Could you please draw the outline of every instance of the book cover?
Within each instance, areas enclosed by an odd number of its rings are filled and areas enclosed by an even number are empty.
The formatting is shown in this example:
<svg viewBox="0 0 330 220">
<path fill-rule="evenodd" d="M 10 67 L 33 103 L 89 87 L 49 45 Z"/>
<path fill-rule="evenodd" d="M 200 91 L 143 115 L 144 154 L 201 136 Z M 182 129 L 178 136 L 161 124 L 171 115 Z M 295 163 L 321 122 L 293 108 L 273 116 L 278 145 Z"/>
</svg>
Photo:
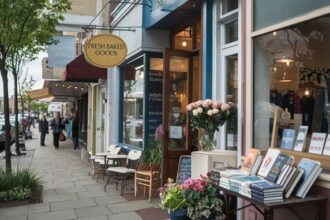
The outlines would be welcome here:
<svg viewBox="0 0 330 220">
<path fill-rule="evenodd" d="M 265 181 L 255 182 L 257 183 L 252 183 L 250 186 L 251 189 L 253 189 L 261 191 L 266 192 L 281 191 L 282 189 L 281 185 L 271 182 L 267 180 L 263 180 Z"/>
<path fill-rule="evenodd" d="M 244 172 L 250 173 L 251 170 L 258 156 L 259 154 L 260 156 L 260 151 L 258 149 L 252 148 L 248 151 L 248 152 L 244 158 L 244 160 L 241 166 L 241 170 L 246 171 Z"/>
<path fill-rule="evenodd" d="M 267 153 L 264 159 L 258 172 L 258 175 L 264 177 L 266 177 L 271 169 L 276 159 L 280 153 L 280 150 L 271 148 L 269 149 L 268 149 Z"/>
<path fill-rule="evenodd" d="M 288 173 L 288 169 L 291 167 L 288 165 L 284 165 L 284 167 L 283 167 L 279 176 L 276 181 L 277 184 L 281 184 L 280 183 L 286 174 L 287 171 Z"/>
<path fill-rule="evenodd" d="M 270 196 L 266 196 L 258 194 L 253 191 L 251 191 L 251 195 L 252 199 L 257 199 L 263 201 L 279 199 L 283 199 L 283 195 L 281 194 L 274 195 Z"/>
<path fill-rule="evenodd" d="M 312 134 L 311 142 L 309 148 L 309 153 L 320 154 L 322 154 L 323 149 L 326 137 L 326 133 L 317 133 L 317 132 Z"/>
<path fill-rule="evenodd" d="M 278 177 L 279 176 L 282 169 L 284 165 L 291 164 L 292 164 L 293 160 L 293 157 L 289 155 L 280 153 L 282 154 L 279 154 L 274 163 L 271 169 L 265 179 L 266 179 L 272 182 L 275 182 Z"/>
<path fill-rule="evenodd" d="M 231 178 L 236 177 L 245 176 L 249 175 L 244 171 L 240 170 L 226 169 L 228 170 L 220 171 L 220 174 L 221 178 Z"/>
<path fill-rule="evenodd" d="M 291 172 L 293 168 L 292 166 L 288 166 L 288 170 L 287 171 L 283 176 L 283 177 L 279 183 L 277 183 L 283 187 L 284 183 L 287 179 Z"/>
<path fill-rule="evenodd" d="M 295 177 L 293 181 L 290 185 L 290 186 L 286 192 L 285 193 L 285 198 L 289 198 L 292 193 L 296 187 L 303 175 L 304 171 L 304 169 L 298 167 L 297 169 L 298 171 L 297 170 L 297 175 Z"/>
<path fill-rule="evenodd" d="M 253 189 L 251 189 L 251 195 L 252 193 L 254 194 L 265 197 L 265 198 L 268 197 L 277 196 L 281 196 L 283 195 L 283 191 L 267 192 L 260 191 Z"/>
<path fill-rule="evenodd" d="M 302 158 L 297 167 L 304 169 L 304 173 L 299 183 L 298 182 L 299 186 L 297 186 L 296 196 L 301 197 L 303 194 L 309 183 L 313 178 L 316 174 L 320 166 L 320 162 L 305 158 Z"/>
<path fill-rule="evenodd" d="M 288 150 L 292 150 L 293 148 L 295 136 L 295 132 L 297 132 L 293 129 L 284 129 L 283 131 L 281 143 L 280 148 L 283 149 Z"/>
<path fill-rule="evenodd" d="M 323 155 L 330 156 L 330 133 L 329 135 L 328 133 L 327 138 L 325 142 L 324 150 L 323 151 Z"/>
<path fill-rule="evenodd" d="M 263 155 L 258 155 L 256 160 L 253 165 L 250 171 L 250 175 L 257 175 L 257 173 L 261 165 L 263 157 L 261 156 Z"/>
<path fill-rule="evenodd" d="M 287 177 L 283 182 L 282 187 L 284 191 L 285 191 L 285 190 L 287 187 L 289 183 L 294 177 L 296 174 L 296 172 L 297 168 L 295 167 L 290 167 L 292 168 Z"/>
<path fill-rule="evenodd" d="M 300 126 L 297 133 L 297 137 L 295 142 L 294 149 L 295 151 L 299 151 L 302 152 L 304 148 L 306 142 L 306 138 L 308 130 L 308 126 Z"/>
<path fill-rule="evenodd" d="M 310 182 L 307 186 L 305 190 L 302 195 L 302 198 L 305 198 L 310 189 L 316 180 L 320 173 L 321 173 L 322 169 L 323 168 L 319 167 L 316 173 L 313 178 L 312 178 Z"/>
</svg>

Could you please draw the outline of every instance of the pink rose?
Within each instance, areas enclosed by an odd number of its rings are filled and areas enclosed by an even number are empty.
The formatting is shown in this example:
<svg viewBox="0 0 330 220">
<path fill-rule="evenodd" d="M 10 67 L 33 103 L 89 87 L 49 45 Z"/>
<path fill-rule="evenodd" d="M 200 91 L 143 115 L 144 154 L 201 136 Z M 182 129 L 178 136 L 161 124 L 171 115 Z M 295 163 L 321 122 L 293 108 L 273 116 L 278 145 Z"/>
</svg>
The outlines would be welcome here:
<svg viewBox="0 0 330 220">
<path fill-rule="evenodd" d="M 222 103 L 221 108 L 222 111 L 225 111 L 230 109 L 230 106 L 226 103 Z"/>
<path fill-rule="evenodd" d="M 215 109 L 218 107 L 218 102 L 217 101 L 213 101 L 212 104 L 212 108 Z"/>
<path fill-rule="evenodd" d="M 220 111 L 216 108 L 212 110 L 213 112 L 213 114 L 218 114 L 219 112 Z"/>
<path fill-rule="evenodd" d="M 207 113 L 210 117 L 211 116 L 213 115 L 213 110 L 208 110 Z"/>
<path fill-rule="evenodd" d="M 199 100 L 195 102 L 195 107 L 201 106 L 203 102 L 204 101 Z"/>
<path fill-rule="evenodd" d="M 205 100 L 204 102 L 203 100 L 202 106 L 206 108 L 210 107 L 209 106 L 209 102 Z"/>
<path fill-rule="evenodd" d="M 200 107 L 197 108 L 198 113 L 202 113 L 203 111 L 204 110 Z"/>
<path fill-rule="evenodd" d="M 194 116 L 197 116 L 198 114 L 197 108 L 196 110 L 195 108 L 192 112 Z"/>
<path fill-rule="evenodd" d="M 193 107 L 192 104 L 190 104 L 186 106 L 186 109 L 189 111 L 191 111 Z"/>
</svg>

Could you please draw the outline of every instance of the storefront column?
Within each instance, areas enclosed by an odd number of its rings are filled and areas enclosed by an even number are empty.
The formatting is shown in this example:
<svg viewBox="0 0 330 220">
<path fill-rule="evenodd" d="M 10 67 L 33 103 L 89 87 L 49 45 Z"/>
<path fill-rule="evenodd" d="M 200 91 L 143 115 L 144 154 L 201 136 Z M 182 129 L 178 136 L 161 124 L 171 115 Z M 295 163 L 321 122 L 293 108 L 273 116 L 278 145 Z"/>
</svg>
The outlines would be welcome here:
<svg viewBox="0 0 330 220">
<path fill-rule="evenodd" d="M 213 1 L 211 0 L 206 0 L 203 4 L 203 32 L 202 30 L 203 36 L 203 54 L 202 52 L 203 59 L 203 71 L 202 98 L 204 99 L 208 98 L 212 99 L 212 45 L 212 36 L 213 14 L 212 12 L 213 8 Z"/>
</svg>

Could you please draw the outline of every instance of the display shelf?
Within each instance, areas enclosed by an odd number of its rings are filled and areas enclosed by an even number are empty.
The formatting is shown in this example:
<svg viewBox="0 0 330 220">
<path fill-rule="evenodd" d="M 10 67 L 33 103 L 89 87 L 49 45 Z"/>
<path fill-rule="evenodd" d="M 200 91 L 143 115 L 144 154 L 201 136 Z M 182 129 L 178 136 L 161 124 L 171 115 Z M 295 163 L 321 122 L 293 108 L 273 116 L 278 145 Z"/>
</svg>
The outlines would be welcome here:
<svg viewBox="0 0 330 220">
<path fill-rule="evenodd" d="M 313 154 L 306 152 L 301 152 L 290 150 L 286 150 L 279 148 L 277 149 L 280 149 L 282 153 L 288 154 L 293 156 L 294 158 L 295 164 L 298 164 L 302 157 L 303 158 L 308 158 L 310 159 L 319 161 L 321 163 L 321 167 L 326 170 L 330 171 L 330 156 L 326 156 L 322 155 Z"/>
</svg>

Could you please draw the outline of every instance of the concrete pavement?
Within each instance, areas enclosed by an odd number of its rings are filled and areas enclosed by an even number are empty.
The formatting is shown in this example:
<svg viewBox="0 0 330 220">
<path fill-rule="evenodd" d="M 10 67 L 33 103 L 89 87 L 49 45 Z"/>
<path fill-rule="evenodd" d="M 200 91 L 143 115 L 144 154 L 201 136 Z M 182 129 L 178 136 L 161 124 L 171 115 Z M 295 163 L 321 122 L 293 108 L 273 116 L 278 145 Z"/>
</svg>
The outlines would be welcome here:
<svg viewBox="0 0 330 220">
<path fill-rule="evenodd" d="M 128 200 L 120 195 L 113 185 L 108 186 L 107 192 L 103 192 L 104 180 L 96 180 L 89 176 L 90 164 L 80 159 L 80 150 L 73 150 L 73 145 L 70 139 L 60 143 L 59 149 L 55 149 L 52 145 L 52 134 L 46 135 L 46 147 L 39 147 L 39 132 L 34 128 L 33 140 L 26 140 L 27 155 L 19 157 L 12 157 L 12 165 L 13 169 L 17 167 L 30 168 L 42 177 L 43 184 L 43 203 L 34 204 L 0 209 L 0 219 L 13 220 L 45 220 L 85 219 L 102 220 L 139 220 L 144 219 L 135 211 L 143 209 L 159 207 L 159 199 L 154 199 L 151 204 L 146 200 Z M 5 159 L 0 159 L 0 166 L 5 167 Z"/>
</svg>

